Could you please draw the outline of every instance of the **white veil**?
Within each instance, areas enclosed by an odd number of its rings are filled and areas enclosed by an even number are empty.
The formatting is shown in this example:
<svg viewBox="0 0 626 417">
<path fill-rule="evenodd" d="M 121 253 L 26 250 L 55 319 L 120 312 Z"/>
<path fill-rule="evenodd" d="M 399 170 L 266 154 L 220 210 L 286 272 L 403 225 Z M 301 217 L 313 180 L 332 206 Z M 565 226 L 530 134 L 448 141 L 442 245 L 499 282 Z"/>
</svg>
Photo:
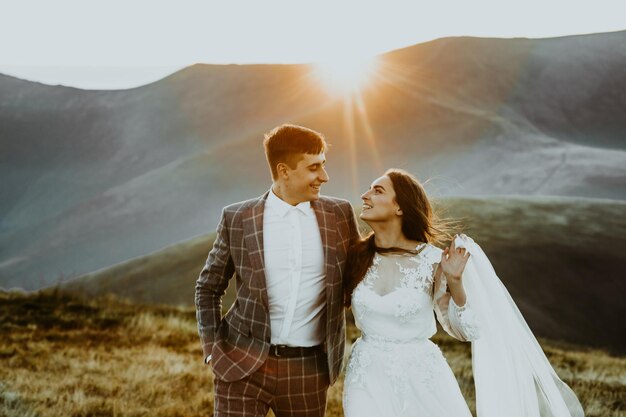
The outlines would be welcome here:
<svg viewBox="0 0 626 417">
<path fill-rule="evenodd" d="M 578 399 L 572 390 L 558 377 L 506 288 L 497 276 L 489 260 L 479 245 L 466 235 L 459 235 L 454 242 L 457 248 L 464 247 L 471 254 L 463 274 L 463 281 L 467 296 L 479 322 L 480 338 L 472 342 L 472 362 L 476 393 L 476 409 L 478 417 L 584 417 L 584 412 Z"/>
</svg>

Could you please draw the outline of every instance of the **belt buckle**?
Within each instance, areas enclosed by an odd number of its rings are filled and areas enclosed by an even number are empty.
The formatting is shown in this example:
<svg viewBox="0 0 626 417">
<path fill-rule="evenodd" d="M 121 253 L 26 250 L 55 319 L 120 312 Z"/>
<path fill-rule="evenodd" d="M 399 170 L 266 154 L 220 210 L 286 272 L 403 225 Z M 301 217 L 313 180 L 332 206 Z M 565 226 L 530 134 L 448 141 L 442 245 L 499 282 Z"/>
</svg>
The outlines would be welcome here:
<svg viewBox="0 0 626 417">
<path fill-rule="evenodd" d="M 279 353 L 279 348 L 287 345 L 274 345 L 274 356 L 278 357 L 282 357 L 281 356 Z"/>
</svg>

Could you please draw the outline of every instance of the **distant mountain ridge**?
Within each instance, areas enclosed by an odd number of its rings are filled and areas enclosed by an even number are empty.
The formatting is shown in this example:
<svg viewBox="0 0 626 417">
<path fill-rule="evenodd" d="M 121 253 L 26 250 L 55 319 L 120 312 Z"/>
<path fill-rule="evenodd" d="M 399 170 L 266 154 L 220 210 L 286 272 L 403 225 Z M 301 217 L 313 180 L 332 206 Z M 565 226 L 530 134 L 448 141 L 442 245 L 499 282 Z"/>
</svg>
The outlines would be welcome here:
<svg viewBox="0 0 626 417">
<path fill-rule="evenodd" d="M 626 285 L 621 273 L 626 267 L 626 225 L 619 214 L 626 212 L 626 202 L 584 199 L 544 197 L 491 197 L 487 198 L 444 198 L 436 201 L 436 207 L 447 210 L 446 216 L 461 219 L 466 228 L 463 232 L 470 236 L 482 247 L 533 330 L 539 335 L 553 339 L 606 348 L 616 352 L 626 353 L 626 331 L 620 322 L 626 313 L 626 305 L 621 301 Z M 195 282 L 211 248 L 215 233 L 199 236 L 152 253 L 88 274 L 62 285 L 60 289 L 75 291 L 82 295 L 95 296 L 111 293 L 135 302 L 176 305 L 193 305 Z M 224 308 L 229 308 L 234 299 L 235 287 L 233 278 L 224 300 Z"/>
<path fill-rule="evenodd" d="M 364 114 L 354 104 L 350 114 L 341 100 L 331 100 L 310 75 L 309 65 L 194 65 L 150 85 L 122 91 L 90 91 L 33 83 L 0 74 L 0 286 L 33 289 L 130 259 L 214 229 L 222 205 L 260 194 L 271 184 L 261 146 L 262 134 L 281 122 L 295 122 L 323 131 L 333 146 L 327 155 L 330 180 L 323 192 L 357 201 L 361 191 L 385 168 L 393 166 L 407 168 L 423 180 L 434 179 L 426 185 L 431 195 L 554 195 L 626 200 L 626 120 L 623 116 L 626 103 L 626 31 L 538 40 L 518 39 L 445 38 L 384 54 L 379 82 L 363 93 Z"/>
</svg>

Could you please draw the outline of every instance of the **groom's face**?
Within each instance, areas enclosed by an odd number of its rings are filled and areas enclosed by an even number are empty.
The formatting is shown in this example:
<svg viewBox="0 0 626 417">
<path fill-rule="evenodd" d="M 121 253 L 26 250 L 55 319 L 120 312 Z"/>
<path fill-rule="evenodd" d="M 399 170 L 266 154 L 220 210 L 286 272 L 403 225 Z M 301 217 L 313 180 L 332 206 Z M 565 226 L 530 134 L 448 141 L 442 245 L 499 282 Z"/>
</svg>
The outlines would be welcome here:
<svg viewBox="0 0 626 417">
<path fill-rule="evenodd" d="M 321 153 L 316 155 L 310 154 L 302 154 L 294 170 L 287 166 L 287 174 L 284 182 L 286 191 L 290 199 L 298 202 L 311 201 L 319 199 L 321 185 L 330 179 L 325 169 L 325 154 Z"/>
</svg>

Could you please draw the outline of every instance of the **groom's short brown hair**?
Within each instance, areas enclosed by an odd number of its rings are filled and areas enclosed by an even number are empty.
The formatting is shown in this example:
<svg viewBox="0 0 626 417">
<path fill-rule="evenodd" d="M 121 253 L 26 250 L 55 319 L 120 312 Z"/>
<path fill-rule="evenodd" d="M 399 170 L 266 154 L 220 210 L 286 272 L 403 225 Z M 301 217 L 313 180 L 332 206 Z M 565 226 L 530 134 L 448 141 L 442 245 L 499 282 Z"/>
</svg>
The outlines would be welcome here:
<svg viewBox="0 0 626 417">
<path fill-rule="evenodd" d="M 316 155 L 325 152 L 328 147 L 323 134 L 308 128 L 291 124 L 283 124 L 273 129 L 268 133 L 265 134 L 264 145 L 266 157 L 274 180 L 278 179 L 277 164 L 281 162 L 287 164 L 290 168 L 295 169 L 301 157 L 300 154 L 311 154 Z"/>
</svg>

